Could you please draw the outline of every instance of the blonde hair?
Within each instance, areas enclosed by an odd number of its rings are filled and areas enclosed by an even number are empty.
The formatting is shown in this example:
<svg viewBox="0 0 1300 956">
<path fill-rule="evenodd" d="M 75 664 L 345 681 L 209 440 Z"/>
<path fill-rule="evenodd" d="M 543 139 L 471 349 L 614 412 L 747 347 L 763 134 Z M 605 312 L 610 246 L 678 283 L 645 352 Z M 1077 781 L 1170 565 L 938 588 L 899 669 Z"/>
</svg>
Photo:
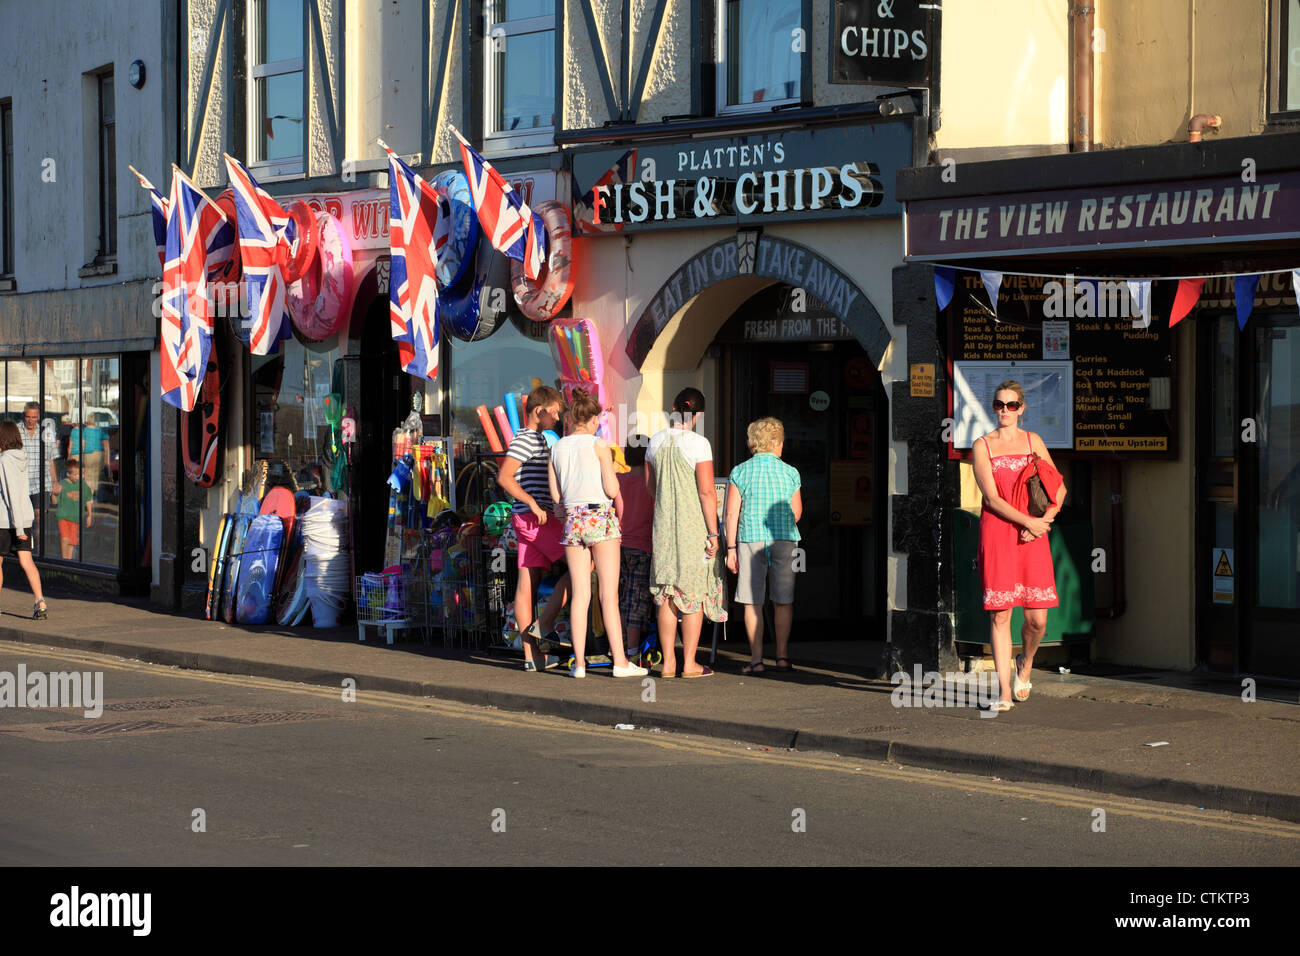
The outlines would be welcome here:
<svg viewBox="0 0 1300 956">
<path fill-rule="evenodd" d="M 757 454 L 763 452 L 774 452 L 777 447 L 783 444 L 784 438 L 784 429 L 781 421 L 773 417 L 765 417 L 751 423 L 747 429 L 747 443 L 751 454 Z"/>
<path fill-rule="evenodd" d="M 1004 390 L 1010 390 L 1016 393 L 1022 406 L 1026 404 L 1025 394 L 1020 383 L 1013 380 L 1007 380 L 997 386 L 994 393 L 995 398 L 997 393 Z"/>
</svg>

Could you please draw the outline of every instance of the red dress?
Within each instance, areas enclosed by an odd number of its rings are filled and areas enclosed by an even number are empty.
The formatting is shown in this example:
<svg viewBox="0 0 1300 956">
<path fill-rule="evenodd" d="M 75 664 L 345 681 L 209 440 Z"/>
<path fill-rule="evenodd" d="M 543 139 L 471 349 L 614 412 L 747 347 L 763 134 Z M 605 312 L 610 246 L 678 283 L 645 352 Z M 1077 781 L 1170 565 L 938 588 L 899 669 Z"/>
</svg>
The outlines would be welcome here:
<svg viewBox="0 0 1300 956">
<path fill-rule="evenodd" d="M 983 605 L 986 610 L 1003 610 L 1019 606 L 1030 608 L 1049 608 L 1059 606 L 1048 534 L 1026 543 L 1020 541 L 1021 527 L 997 516 L 986 505 L 982 512 L 980 522 L 979 562 L 983 592 Z M 1027 497 L 1021 475 L 1035 463 L 1031 452 L 1026 454 L 990 456 L 993 476 L 1000 497 L 1023 512 L 1027 510 Z"/>
</svg>

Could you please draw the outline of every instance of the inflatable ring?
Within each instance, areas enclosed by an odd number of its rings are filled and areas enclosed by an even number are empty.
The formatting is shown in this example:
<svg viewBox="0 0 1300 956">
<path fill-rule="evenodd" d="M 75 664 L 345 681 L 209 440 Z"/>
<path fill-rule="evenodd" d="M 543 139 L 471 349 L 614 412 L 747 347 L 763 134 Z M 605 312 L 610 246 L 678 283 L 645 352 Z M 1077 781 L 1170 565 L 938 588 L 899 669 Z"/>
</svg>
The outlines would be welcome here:
<svg viewBox="0 0 1300 956">
<path fill-rule="evenodd" d="M 543 220 L 549 243 L 549 252 L 546 263 L 536 281 L 528 278 L 521 262 L 511 259 L 511 276 L 514 298 L 521 312 L 530 319 L 537 321 L 549 321 L 562 309 L 572 294 L 575 278 L 572 267 L 572 238 L 569 214 L 562 204 L 552 201 L 540 203 L 533 211 Z"/>
<path fill-rule="evenodd" d="M 463 341 L 479 341 L 492 335 L 504 322 L 508 305 L 506 290 L 509 283 L 509 260 L 502 254 L 496 251 L 488 241 L 479 242 L 474 258 L 474 267 L 458 287 L 438 293 L 439 319 L 452 336 Z"/>
<path fill-rule="evenodd" d="M 293 283 L 313 265 L 320 237 L 315 211 L 303 201 L 295 201 L 287 210 L 291 220 L 295 225 L 295 241 L 290 258 L 284 269 L 286 283 Z"/>
<path fill-rule="evenodd" d="M 242 273 L 238 244 L 238 222 L 233 190 L 228 187 L 214 200 L 214 204 L 224 213 L 231 227 L 232 235 L 229 256 L 207 264 L 209 282 L 237 283 Z"/>
<path fill-rule="evenodd" d="M 220 395 L 221 375 L 216 346 L 210 351 L 204 376 L 194 410 L 190 412 L 181 412 L 181 434 L 182 456 L 186 477 L 199 487 L 212 487 L 215 482 L 220 451 Z"/>
<path fill-rule="evenodd" d="M 352 247 L 343 227 L 338 219 L 329 213 L 321 212 L 316 217 L 319 239 L 317 253 L 310 267 L 289 289 L 289 308 L 295 331 L 309 341 L 321 341 L 335 334 L 350 314 L 354 292 Z"/>
<path fill-rule="evenodd" d="M 438 198 L 438 218 L 434 227 L 435 259 L 434 269 L 438 288 L 449 289 L 460 283 L 470 268 L 478 239 L 479 225 L 468 181 L 464 173 L 448 169 L 432 178 L 431 186 Z"/>
</svg>

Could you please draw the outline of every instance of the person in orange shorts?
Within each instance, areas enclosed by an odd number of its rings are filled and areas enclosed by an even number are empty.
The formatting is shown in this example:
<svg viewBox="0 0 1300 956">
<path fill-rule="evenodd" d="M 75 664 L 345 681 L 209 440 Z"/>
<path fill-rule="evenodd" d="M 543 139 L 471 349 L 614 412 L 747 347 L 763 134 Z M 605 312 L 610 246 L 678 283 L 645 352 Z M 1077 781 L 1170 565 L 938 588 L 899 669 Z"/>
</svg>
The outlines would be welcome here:
<svg viewBox="0 0 1300 956">
<path fill-rule="evenodd" d="M 79 459 L 73 458 L 67 462 L 64 478 L 52 494 L 52 500 L 55 504 L 61 544 L 61 556 L 66 560 L 76 560 L 76 550 L 80 543 L 81 515 L 85 513 L 85 527 L 93 525 L 93 512 L 89 492 L 82 478 Z"/>
</svg>

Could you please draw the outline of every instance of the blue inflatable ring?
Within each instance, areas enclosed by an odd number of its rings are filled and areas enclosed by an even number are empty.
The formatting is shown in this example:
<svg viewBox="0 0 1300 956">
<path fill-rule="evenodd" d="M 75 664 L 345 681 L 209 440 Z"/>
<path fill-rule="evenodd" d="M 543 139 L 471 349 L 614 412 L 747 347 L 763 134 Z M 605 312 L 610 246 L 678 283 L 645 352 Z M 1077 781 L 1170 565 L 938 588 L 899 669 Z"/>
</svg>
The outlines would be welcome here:
<svg viewBox="0 0 1300 956">
<path fill-rule="evenodd" d="M 488 241 L 479 242 L 473 261 L 473 268 L 458 287 L 439 292 L 438 298 L 439 320 L 453 337 L 466 342 L 479 341 L 491 335 L 504 323 L 510 303 L 510 260 L 493 248 Z"/>
<path fill-rule="evenodd" d="M 451 289 L 462 280 L 473 262 L 479 231 L 479 224 L 467 178 L 461 171 L 450 170 L 437 174 L 430 184 L 438 197 L 438 220 L 434 229 L 435 247 L 435 275 L 439 289 Z"/>
</svg>

